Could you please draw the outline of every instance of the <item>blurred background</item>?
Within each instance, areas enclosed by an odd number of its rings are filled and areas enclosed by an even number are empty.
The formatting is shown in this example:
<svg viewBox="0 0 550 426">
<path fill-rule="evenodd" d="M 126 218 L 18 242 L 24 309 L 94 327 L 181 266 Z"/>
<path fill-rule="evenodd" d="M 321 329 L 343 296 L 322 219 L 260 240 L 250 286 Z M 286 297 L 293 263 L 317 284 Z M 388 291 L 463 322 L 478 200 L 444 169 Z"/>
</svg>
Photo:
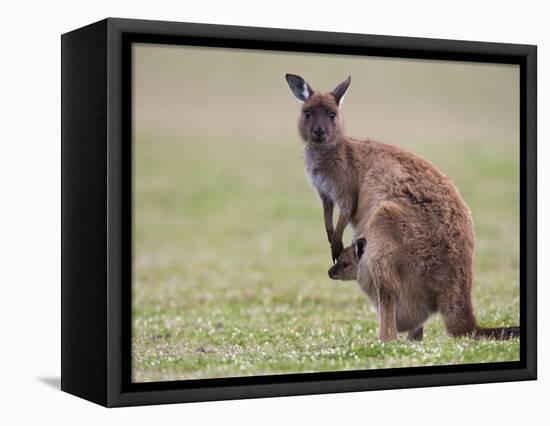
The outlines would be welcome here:
<svg viewBox="0 0 550 426">
<path fill-rule="evenodd" d="M 519 360 L 519 343 L 449 339 L 438 317 L 427 323 L 424 343 L 396 342 L 382 346 L 378 341 L 376 313 L 354 283 L 331 282 L 326 273 L 332 262 L 323 224 L 321 204 L 305 177 L 301 142 L 296 129 L 301 105 L 291 94 L 283 75 L 289 72 L 303 76 L 313 88 L 328 92 L 351 73 L 352 82 L 342 108 L 348 135 L 394 144 L 426 158 L 451 177 L 473 212 L 477 237 L 474 303 L 479 322 L 485 325 L 518 325 L 519 317 L 519 67 L 509 65 L 206 48 L 137 44 L 133 48 L 134 240 L 133 327 L 133 380 L 146 381 L 461 363 Z"/>
</svg>

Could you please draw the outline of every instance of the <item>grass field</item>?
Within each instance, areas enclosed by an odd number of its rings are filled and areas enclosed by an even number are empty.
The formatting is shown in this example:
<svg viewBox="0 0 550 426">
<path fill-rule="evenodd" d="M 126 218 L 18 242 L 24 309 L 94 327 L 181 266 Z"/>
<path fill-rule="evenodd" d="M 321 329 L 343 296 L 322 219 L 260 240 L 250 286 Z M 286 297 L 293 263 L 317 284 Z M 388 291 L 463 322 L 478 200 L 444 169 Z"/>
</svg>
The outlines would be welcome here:
<svg viewBox="0 0 550 426">
<path fill-rule="evenodd" d="M 304 178 L 297 148 L 295 158 L 275 158 L 252 145 L 245 147 L 246 156 L 227 143 L 222 149 L 216 141 L 202 141 L 200 146 L 181 144 L 167 138 L 161 142 L 144 139 L 138 141 L 136 162 L 140 165 L 140 174 L 136 176 L 135 227 L 135 274 L 133 319 L 134 335 L 134 379 L 139 381 L 407 366 L 518 360 L 519 340 L 500 342 L 448 339 L 439 317 L 428 322 L 423 343 L 411 343 L 401 338 L 397 343 L 379 344 L 375 311 L 355 284 L 329 280 L 330 254 L 324 235 L 320 203 Z M 513 165 L 503 160 L 495 161 L 494 146 L 491 150 L 470 146 L 469 167 L 475 174 L 464 175 L 457 154 L 431 148 L 431 159 L 455 178 L 474 213 L 477 235 L 475 304 L 479 322 L 485 325 L 514 325 L 518 323 L 518 188 L 507 185 L 515 171 Z M 161 144 L 171 144 L 170 149 L 158 149 Z"/>
<path fill-rule="evenodd" d="M 273 102 L 289 102 L 275 127 L 284 126 L 284 131 L 264 131 L 272 124 L 255 121 L 250 134 L 243 133 L 243 126 L 229 121 L 239 113 L 230 107 L 221 122 L 232 131 L 224 132 L 216 127 L 216 115 L 205 114 L 201 107 L 194 117 L 180 116 L 184 123 L 178 131 L 178 116 L 166 125 L 166 111 L 178 102 L 155 103 L 155 95 L 163 89 L 147 83 L 159 81 L 167 88 L 175 76 L 148 78 L 146 71 L 137 76 L 137 100 L 150 96 L 146 107 L 138 105 L 134 133 L 134 272 L 133 295 L 133 381 L 149 381 L 450 364 L 519 360 L 519 339 L 502 342 L 448 338 L 439 317 L 432 317 L 425 326 L 425 341 L 412 343 L 401 336 L 397 342 L 382 344 L 378 341 L 376 312 L 354 282 L 330 281 L 326 273 L 332 262 L 323 227 L 321 203 L 305 179 L 301 148 L 295 127 L 297 107 L 279 74 L 270 94 L 285 90 Z M 421 130 L 404 140 L 387 125 L 393 140 L 404 141 L 401 145 L 428 159 L 452 178 L 473 212 L 477 237 L 474 301 L 478 321 L 487 327 L 519 324 L 519 181 L 518 158 L 513 138 L 500 140 L 475 138 L 465 123 L 469 108 L 456 96 L 465 113 L 451 118 L 466 129 L 462 135 L 440 144 L 439 134 L 427 139 Z M 158 58 L 144 55 L 144 64 L 158 64 Z M 479 122 L 472 119 L 484 137 L 491 134 Z M 240 71 L 221 67 L 225 73 L 235 76 Z M 346 108 L 357 111 L 352 98 Z M 245 114 L 255 114 L 253 102 Z M 351 132 L 354 137 L 373 134 Z M 499 135 L 503 128 L 491 124 Z M 445 127 L 443 118 L 437 125 Z"/>
</svg>

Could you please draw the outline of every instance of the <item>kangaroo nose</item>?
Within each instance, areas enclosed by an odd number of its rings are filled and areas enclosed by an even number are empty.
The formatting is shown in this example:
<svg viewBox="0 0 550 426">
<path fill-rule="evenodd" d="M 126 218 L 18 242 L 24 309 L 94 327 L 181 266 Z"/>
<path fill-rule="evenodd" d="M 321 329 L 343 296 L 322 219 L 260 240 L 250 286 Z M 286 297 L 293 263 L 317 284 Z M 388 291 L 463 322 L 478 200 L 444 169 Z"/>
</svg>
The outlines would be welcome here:
<svg viewBox="0 0 550 426">
<path fill-rule="evenodd" d="M 318 127 L 314 128 L 313 132 L 316 137 L 323 137 L 325 134 L 325 129 L 321 127 Z"/>
<path fill-rule="evenodd" d="M 328 271 L 329 278 L 334 278 L 335 272 L 333 267 L 331 267 Z"/>
</svg>

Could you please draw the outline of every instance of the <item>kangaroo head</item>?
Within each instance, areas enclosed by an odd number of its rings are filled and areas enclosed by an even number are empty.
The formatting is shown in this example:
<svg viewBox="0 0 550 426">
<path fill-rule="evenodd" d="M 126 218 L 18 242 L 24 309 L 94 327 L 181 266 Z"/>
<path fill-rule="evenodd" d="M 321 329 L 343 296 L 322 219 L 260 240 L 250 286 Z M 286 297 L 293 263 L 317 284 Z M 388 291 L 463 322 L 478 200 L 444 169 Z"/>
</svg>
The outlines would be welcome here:
<svg viewBox="0 0 550 426">
<path fill-rule="evenodd" d="M 329 269 L 328 274 L 331 279 L 347 281 L 356 279 L 357 273 L 357 266 L 359 261 L 365 252 L 366 244 L 366 238 L 359 238 L 354 244 L 344 249 L 340 255 L 336 263 Z"/>
<path fill-rule="evenodd" d="M 337 86 L 331 92 L 323 94 L 312 89 L 310 85 L 301 77 L 293 74 L 286 74 L 286 79 L 292 92 L 297 99 L 303 103 L 298 127 L 301 137 L 305 142 L 318 143 L 333 143 L 337 142 L 342 132 L 342 123 L 339 111 L 340 106 L 351 81 L 351 76 Z"/>
</svg>

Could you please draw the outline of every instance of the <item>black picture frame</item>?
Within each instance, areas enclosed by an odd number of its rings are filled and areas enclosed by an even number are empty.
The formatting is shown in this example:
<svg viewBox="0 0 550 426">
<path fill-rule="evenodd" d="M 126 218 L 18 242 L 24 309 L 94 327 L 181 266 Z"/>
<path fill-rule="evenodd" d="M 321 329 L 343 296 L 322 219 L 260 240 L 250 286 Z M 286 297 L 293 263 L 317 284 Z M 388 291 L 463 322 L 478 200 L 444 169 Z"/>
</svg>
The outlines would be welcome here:
<svg viewBox="0 0 550 426">
<path fill-rule="evenodd" d="M 537 46 L 525 45 L 337 33 L 109 18 L 62 35 L 62 335 L 61 390 L 109 407 L 214 400 L 263 397 L 526 380 L 536 379 L 537 315 L 536 311 L 537 259 L 536 153 L 537 129 Z M 520 65 L 520 284 L 520 361 L 511 362 L 265 376 L 145 383 L 131 383 L 130 369 L 131 353 L 131 115 L 131 46 L 133 42 L 344 54 L 516 64 Z"/>
</svg>

